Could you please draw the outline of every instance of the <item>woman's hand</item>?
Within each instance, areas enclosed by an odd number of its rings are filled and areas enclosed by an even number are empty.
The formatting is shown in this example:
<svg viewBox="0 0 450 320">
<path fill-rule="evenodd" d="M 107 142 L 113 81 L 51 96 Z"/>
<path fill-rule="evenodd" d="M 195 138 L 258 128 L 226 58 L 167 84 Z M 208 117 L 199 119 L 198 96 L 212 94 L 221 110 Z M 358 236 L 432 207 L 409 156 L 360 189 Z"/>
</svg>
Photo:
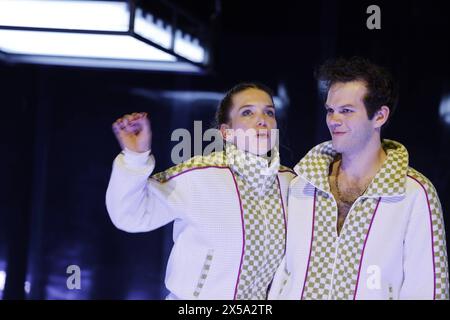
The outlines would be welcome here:
<svg viewBox="0 0 450 320">
<path fill-rule="evenodd" d="M 112 126 L 115 135 L 122 149 L 126 148 L 132 151 L 142 153 L 151 149 L 151 144 L 152 134 L 150 122 L 145 111 L 140 113 L 127 114 L 115 121 Z"/>
</svg>

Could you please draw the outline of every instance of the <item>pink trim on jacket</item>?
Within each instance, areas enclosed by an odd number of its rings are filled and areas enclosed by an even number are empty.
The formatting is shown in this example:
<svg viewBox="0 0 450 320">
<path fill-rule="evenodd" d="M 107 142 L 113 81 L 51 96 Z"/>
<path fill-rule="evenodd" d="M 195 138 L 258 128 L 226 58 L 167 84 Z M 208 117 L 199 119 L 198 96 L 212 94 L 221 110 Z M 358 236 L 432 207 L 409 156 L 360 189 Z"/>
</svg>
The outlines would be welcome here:
<svg viewBox="0 0 450 320">
<path fill-rule="evenodd" d="M 410 175 L 406 175 L 415 181 L 421 186 L 425 193 L 426 198 L 429 211 L 430 220 L 431 236 L 431 242 L 433 262 L 433 300 L 437 299 L 436 298 L 436 273 L 435 258 L 434 243 L 434 239 L 432 217 L 432 212 L 429 200 L 428 193 L 424 185 L 418 180 L 414 177 Z"/>
<path fill-rule="evenodd" d="M 306 284 L 309 271 L 309 267 L 310 263 L 312 250 L 313 246 L 314 234 L 315 214 L 316 204 L 316 200 L 317 188 L 315 188 L 314 195 L 313 206 L 313 210 L 312 229 L 311 237 L 310 250 L 307 264 L 304 282 L 301 295 L 300 300 L 303 300 L 304 290 L 305 292 L 305 286 Z"/>
<path fill-rule="evenodd" d="M 382 198 L 380 197 L 378 200 L 377 204 L 370 222 L 369 228 L 366 235 L 362 251 L 358 271 L 357 279 L 354 293 L 353 300 L 356 300 L 356 294 L 357 296 L 359 282 L 362 265 L 363 260 L 366 246 L 374 219 L 378 209 L 380 202 Z"/>
<path fill-rule="evenodd" d="M 241 197 L 237 183 L 236 179 L 231 169 L 232 168 L 227 168 L 230 170 L 230 174 L 232 175 L 235 186 L 239 201 L 241 215 L 242 233 L 242 250 L 240 262 L 239 270 L 236 282 L 233 300 L 236 300 L 237 293 L 239 281 L 242 269 L 243 260 L 245 251 L 245 228 L 243 210 Z"/>
<path fill-rule="evenodd" d="M 277 180 L 279 192 L 281 202 L 283 213 L 284 222 L 285 234 L 285 245 L 284 254 L 286 251 L 287 233 L 287 222 L 285 210 L 283 198 L 280 181 L 278 175 L 277 176 Z"/>
<path fill-rule="evenodd" d="M 170 180 L 183 174 L 189 172 L 196 170 L 206 169 L 210 168 L 223 169 L 229 169 L 229 167 L 227 166 L 207 166 L 203 167 L 200 167 L 188 169 L 172 176 L 167 179 L 166 181 L 160 183 L 166 183 L 164 182 L 170 181 Z M 149 177 L 152 179 L 158 181 L 158 180 L 152 177 Z"/>
</svg>

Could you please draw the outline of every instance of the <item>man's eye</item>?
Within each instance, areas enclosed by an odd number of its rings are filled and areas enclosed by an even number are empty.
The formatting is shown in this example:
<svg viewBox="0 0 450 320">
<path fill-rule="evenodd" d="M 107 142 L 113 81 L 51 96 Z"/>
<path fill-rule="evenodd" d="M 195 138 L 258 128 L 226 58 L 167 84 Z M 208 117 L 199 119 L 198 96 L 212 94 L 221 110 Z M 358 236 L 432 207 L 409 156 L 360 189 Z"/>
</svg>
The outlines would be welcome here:
<svg viewBox="0 0 450 320">
<path fill-rule="evenodd" d="M 342 110 L 342 113 L 349 113 L 353 111 L 349 109 L 348 108 L 347 110 L 346 108 Z"/>
<path fill-rule="evenodd" d="M 243 116 L 247 116 L 251 115 L 251 111 L 249 110 L 244 110 L 242 113 Z"/>
</svg>

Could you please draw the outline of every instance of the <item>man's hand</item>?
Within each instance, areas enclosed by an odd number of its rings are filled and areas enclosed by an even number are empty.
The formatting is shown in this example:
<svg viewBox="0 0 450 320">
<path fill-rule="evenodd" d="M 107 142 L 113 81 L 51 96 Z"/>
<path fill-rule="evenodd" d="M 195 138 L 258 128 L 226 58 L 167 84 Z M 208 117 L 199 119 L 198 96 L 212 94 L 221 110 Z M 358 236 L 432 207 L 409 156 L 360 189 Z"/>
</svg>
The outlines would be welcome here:
<svg viewBox="0 0 450 320">
<path fill-rule="evenodd" d="M 115 121 L 112 126 L 115 135 L 122 149 L 126 148 L 132 151 L 141 153 L 150 150 L 152 135 L 150 123 L 146 112 L 138 113 L 127 114 Z"/>
</svg>

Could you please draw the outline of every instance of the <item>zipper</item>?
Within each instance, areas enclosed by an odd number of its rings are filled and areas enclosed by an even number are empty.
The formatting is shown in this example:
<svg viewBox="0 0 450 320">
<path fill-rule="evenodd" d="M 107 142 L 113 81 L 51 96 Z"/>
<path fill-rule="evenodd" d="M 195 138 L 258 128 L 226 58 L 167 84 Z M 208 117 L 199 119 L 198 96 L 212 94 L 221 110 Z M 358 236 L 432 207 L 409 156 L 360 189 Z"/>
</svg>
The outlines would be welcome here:
<svg viewBox="0 0 450 320">
<path fill-rule="evenodd" d="M 336 211 L 335 210 L 336 223 L 334 227 L 335 234 L 336 238 L 336 240 L 334 244 L 335 250 L 335 255 L 333 263 L 332 271 L 331 284 L 330 292 L 327 300 L 331 300 L 332 294 L 334 290 L 333 285 L 336 265 L 336 261 L 338 256 L 338 250 L 342 234 L 345 229 L 345 227 L 348 223 L 348 219 L 353 212 L 353 209 L 356 204 L 361 200 L 359 199 L 366 198 L 363 196 L 359 196 L 354 202 L 349 210 L 349 212 L 345 220 L 340 233 L 338 234 L 337 228 L 338 214 L 338 207 L 337 202 L 335 198 L 332 193 L 330 193 L 323 191 L 330 197 L 331 197 L 335 205 Z"/>
<path fill-rule="evenodd" d="M 331 298 L 333 291 L 333 285 L 335 272 L 336 262 L 338 254 L 338 250 L 340 241 L 341 240 L 341 236 L 346 225 L 348 220 L 347 218 L 352 214 L 354 206 L 363 198 L 368 198 L 363 195 L 359 196 L 354 202 L 351 207 L 342 227 L 340 235 L 338 234 L 337 229 L 338 211 L 338 207 L 337 202 L 334 196 L 331 192 L 328 192 L 319 188 L 313 183 L 304 177 L 300 176 L 308 183 L 315 187 L 318 190 L 324 192 L 327 196 L 331 197 L 335 205 L 336 210 L 335 211 L 336 223 L 334 226 L 336 240 L 334 244 L 335 248 L 335 257 L 333 263 L 331 281 L 329 293 L 327 300 L 331 300 Z"/>
</svg>

